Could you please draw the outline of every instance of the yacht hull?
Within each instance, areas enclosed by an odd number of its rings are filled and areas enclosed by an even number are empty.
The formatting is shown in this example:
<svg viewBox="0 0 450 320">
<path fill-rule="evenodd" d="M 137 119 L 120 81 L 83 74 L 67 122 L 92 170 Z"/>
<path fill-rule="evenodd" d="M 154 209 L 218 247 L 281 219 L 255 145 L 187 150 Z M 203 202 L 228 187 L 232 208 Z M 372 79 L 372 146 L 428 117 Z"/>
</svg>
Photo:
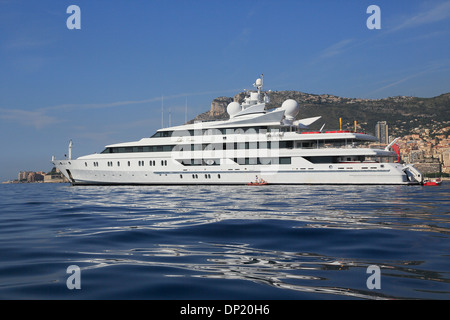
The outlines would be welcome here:
<svg viewBox="0 0 450 320">
<path fill-rule="evenodd" d="M 286 165 L 279 165 L 277 169 L 254 166 L 246 166 L 242 168 L 221 168 L 217 166 L 199 166 L 191 169 L 175 168 L 157 168 L 153 170 L 141 168 L 106 169 L 98 168 L 85 168 L 84 161 L 77 160 L 61 161 L 55 165 L 66 177 L 72 185 L 247 185 L 253 182 L 258 178 L 262 178 L 270 185 L 287 184 L 291 185 L 312 184 L 347 185 L 383 185 L 396 184 L 400 185 L 419 184 L 419 182 L 408 178 L 403 165 L 395 163 L 378 164 L 370 166 L 363 164 L 342 165 L 336 164 L 331 165 L 327 164 L 316 165 L 305 168 L 298 168 Z"/>
</svg>

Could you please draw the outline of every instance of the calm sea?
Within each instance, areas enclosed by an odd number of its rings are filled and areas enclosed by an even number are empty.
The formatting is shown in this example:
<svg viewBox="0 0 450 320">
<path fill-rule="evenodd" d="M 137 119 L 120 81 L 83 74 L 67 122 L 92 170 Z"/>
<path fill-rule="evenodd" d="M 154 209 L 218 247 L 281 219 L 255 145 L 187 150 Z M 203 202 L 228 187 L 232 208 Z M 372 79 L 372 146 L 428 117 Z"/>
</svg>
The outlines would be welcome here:
<svg viewBox="0 0 450 320">
<path fill-rule="evenodd" d="M 74 187 L 64 184 L 18 184 L 0 185 L 0 299 L 138 299 L 189 300 L 218 299 L 222 300 L 373 299 L 450 299 L 450 181 L 436 187 L 404 186 L 167 186 Z"/>
</svg>

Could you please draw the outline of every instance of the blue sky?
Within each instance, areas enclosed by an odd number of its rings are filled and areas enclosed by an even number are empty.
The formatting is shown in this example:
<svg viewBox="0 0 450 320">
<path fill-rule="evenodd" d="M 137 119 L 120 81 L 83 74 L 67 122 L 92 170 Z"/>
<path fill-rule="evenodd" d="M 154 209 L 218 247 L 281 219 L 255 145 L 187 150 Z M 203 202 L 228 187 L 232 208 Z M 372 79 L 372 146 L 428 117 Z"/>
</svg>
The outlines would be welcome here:
<svg viewBox="0 0 450 320">
<path fill-rule="evenodd" d="M 167 127 L 170 109 L 172 125 L 183 124 L 185 117 L 185 105 L 187 101 L 189 119 L 209 109 L 212 98 L 232 95 L 250 87 L 259 74 L 264 73 L 265 88 L 273 90 L 295 90 L 318 94 L 325 93 L 348 97 L 379 98 L 400 95 L 428 97 L 450 92 L 450 0 L 356 0 L 336 1 L 266 0 L 180 0 L 57 0 L 0 0 L 0 181 L 16 178 L 20 170 L 49 171 L 51 156 L 64 157 L 70 139 L 74 141 L 73 157 L 100 151 L 108 144 L 136 140 L 150 135 L 161 126 L 161 97 L 164 97 L 165 123 Z M 65 12 L 70 5 L 78 5 L 81 10 L 81 29 L 68 30 L 65 22 L 71 15 Z M 368 30 L 366 22 L 371 15 L 365 12 L 373 4 L 381 8 L 381 29 Z"/>
</svg>

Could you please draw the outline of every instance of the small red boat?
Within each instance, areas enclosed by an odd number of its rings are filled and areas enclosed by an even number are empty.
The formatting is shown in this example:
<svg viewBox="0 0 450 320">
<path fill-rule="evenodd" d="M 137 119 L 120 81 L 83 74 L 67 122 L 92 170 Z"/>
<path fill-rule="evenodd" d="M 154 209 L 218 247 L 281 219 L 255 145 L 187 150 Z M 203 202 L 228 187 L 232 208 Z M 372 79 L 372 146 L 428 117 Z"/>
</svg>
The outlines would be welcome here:
<svg viewBox="0 0 450 320">
<path fill-rule="evenodd" d="M 247 185 L 251 186 L 256 185 L 267 185 L 268 183 L 268 182 L 262 179 L 258 179 L 257 177 L 256 181 L 248 183 Z"/>
<path fill-rule="evenodd" d="M 439 178 L 437 179 L 429 180 L 425 180 L 423 183 L 424 186 L 436 186 L 441 184 L 442 182 L 443 181 Z"/>
<path fill-rule="evenodd" d="M 250 186 L 257 185 L 266 185 L 269 183 L 265 182 L 253 182 L 246 184 Z"/>
</svg>

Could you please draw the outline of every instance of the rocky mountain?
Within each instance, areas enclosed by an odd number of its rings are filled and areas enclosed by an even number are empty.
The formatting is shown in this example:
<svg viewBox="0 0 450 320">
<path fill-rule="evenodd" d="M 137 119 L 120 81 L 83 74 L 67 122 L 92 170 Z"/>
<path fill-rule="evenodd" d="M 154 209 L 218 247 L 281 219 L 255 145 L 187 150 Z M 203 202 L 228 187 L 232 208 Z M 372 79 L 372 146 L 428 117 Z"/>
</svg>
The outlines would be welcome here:
<svg viewBox="0 0 450 320">
<path fill-rule="evenodd" d="M 357 121 L 358 130 L 373 134 L 377 121 L 387 121 L 391 132 L 397 135 L 409 134 L 413 128 L 424 127 L 441 123 L 445 126 L 450 125 L 450 92 L 436 97 L 427 98 L 400 96 L 378 99 L 345 98 L 327 94 L 316 95 L 295 91 L 272 91 L 270 95 L 270 102 L 265 108 L 270 109 L 278 107 L 287 99 L 294 99 L 299 103 L 300 109 L 297 119 L 318 116 L 323 117 L 310 127 L 318 130 L 324 123 L 327 130 L 339 129 L 339 117 L 343 122 L 343 129 L 354 130 L 354 121 Z M 232 97 L 218 97 L 212 101 L 210 110 L 199 115 L 189 122 L 229 119 L 226 108 L 229 103 L 233 101 L 242 102 L 246 94 L 242 92 Z"/>
</svg>

